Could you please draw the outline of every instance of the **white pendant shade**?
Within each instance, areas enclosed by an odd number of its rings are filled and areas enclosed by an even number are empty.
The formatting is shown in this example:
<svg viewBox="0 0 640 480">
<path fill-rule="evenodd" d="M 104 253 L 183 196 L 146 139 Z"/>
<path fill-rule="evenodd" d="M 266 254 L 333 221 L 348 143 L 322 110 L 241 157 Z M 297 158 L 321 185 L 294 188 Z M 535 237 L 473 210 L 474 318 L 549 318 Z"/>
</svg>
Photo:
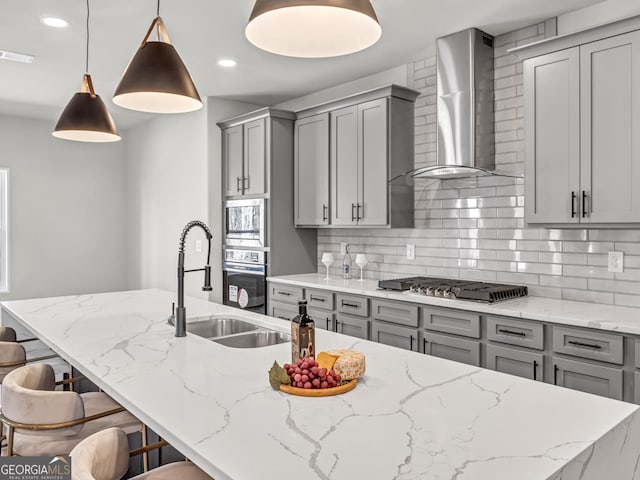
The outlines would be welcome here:
<svg viewBox="0 0 640 480">
<path fill-rule="evenodd" d="M 376 43 L 381 36 L 382 30 L 369 0 L 349 1 L 316 1 L 258 0 L 245 33 L 249 41 L 257 47 L 272 53 L 286 56 L 306 58 L 319 58 L 339 56 L 357 52 L 367 48 Z M 335 6 L 343 2 L 345 6 Z"/>
</svg>

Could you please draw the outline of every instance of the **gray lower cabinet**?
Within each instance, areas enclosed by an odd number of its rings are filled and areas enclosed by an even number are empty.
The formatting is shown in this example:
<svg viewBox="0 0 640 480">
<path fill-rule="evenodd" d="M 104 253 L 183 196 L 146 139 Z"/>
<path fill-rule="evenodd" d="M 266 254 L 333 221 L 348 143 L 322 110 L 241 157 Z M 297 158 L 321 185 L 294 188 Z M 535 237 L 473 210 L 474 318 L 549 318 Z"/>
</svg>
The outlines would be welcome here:
<svg viewBox="0 0 640 480">
<path fill-rule="evenodd" d="M 634 387 L 633 402 L 637 404 L 640 404 L 640 372 L 636 370 L 635 372 L 634 370 Z"/>
<path fill-rule="evenodd" d="M 544 325 L 542 324 L 529 321 L 517 320 L 509 318 L 488 316 L 486 317 L 487 333 L 487 339 L 492 341 L 530 348 L 540 350 L 544 350 Z"/>
<path fill-rule="evenodd" d="M 336 296 L 337 310 L 340 313 L 344 313 L 350 315 L 354 315 L 368 317 L 369 315 L 369 300 L 367 297 L 339 294 Z"/>
<path fill-rule="evenodd" d="M 422 307 L 422 313 L 425 329 L 465 336 L 475 338 L 480 338 L 480 314 L 478 313 L 454 310 L 445 308 L 429 307 Z"/>
<path fill-rule="evenodd" d="M 555 357 L 553 357 L 553 366 L 554 384 L 560 386 L 593 394 L 607 397 L 618 400 L 623 400 L 623 370 L 620 368 L 607 367 L 590 363 L 571 360 Z"/>
<path fill-rule="evenodd" d="M 320 290 L 316 289 L 306 289 L 305 294 L 305 298 L 307 302 L 308 307 L 310 308 L 333 311 L 334 309 L 334 294 L 329 291 Z"/>
<path fill-rule="evenodd" d="M 270 302 L 274 301 L 287 303 L 291 303 L 297 305 L 298 301 L 303 300 L 304 296 L 304 290 L 300 287 L 270 283 L 269 286 L 269 300 Z"/>
<path fill-rule="evenodd" d="M 319 114 L 295 121 L 294 172 L 294 196 L 295 222 L 296 226 L 319 226 L 328 225 L 330 212 L 329 197 L 329 112 Z"/>
<path fill-rule="evenodd" d="M 424 332 L 423 337 L 423 353 L 459 362 L 476 366 L 481 366 L 480 343 L 476 341 L 445 335 L 434 334 L 429 332 Z"/>
<path fill-rule="evenodd" d="M 623 338 L 621 335 L 599 332 L 568 327 L 554 326 L 553 331 L 553 348 L 554 352 L 579 357 L 587 358 L 604 362 L 623 365 Z"/>
<path fill-rule="evenodd" d="M 371 300 L 372 319 L 381 320 L 411 327 L 418 327 L 419 323 L 419 313 L 418 306 L 409 303 L 376 299 Z"/>
<path fill-rule="evenodd" d="M 505 373 L 543 382 L 544 362 L 544 356 L 542 353 L 527 351 L 521 349 L 488 344 L 486 348 L 486 368 Z"/>
<path fill-rule="evenodd" d="M 334 317 L 333 313 L 328 311 L 308 308 L 308 314 L 310 318 L 314 321 L 316 328 L 319 328 L 325 330 L 335 331 Z"/>
<path fill-rule="evenodd" d="M 273 317 L 278 318 L 289 321 L 298 314 L 297 307 L 293 305 L 279 302 L 269 301 L 269 315 Z"/>
<path fill-rule="evenodd" d="M 417 329 L 383 323 L 374 320 L 372 323 L 371 336 L 371 340 L 380 343 L 396 347 L 414 351 L 419 351 L 418 331 Z"/>
<path fill-rule="evenodd" d="M 336 314 L 335 319 L 335 331 L 339 333 L 368 340 L 369 338 L 369 320 L 365 318 L 342 314 Z"/>
</svg>

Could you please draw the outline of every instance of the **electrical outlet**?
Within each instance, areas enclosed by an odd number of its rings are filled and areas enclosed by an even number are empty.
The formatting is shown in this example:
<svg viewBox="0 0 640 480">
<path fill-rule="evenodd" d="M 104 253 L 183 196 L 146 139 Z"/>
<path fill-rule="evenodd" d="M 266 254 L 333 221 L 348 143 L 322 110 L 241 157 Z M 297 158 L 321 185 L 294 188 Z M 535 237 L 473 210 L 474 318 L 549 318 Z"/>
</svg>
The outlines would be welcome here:
<svg viewBox="0 0 640 480">
<path fill-rule="evenodd" d="M 199 240 L 195 240 L 195 252 L 197 253 L 201 253 L 203 250 L 202 244 L 202 240 L 198 239 Z"/>
<path fill-rule="evenodd" d="M 345 256 L 348 243 L 346 242 L 341 242 L 340 247 L 340 254 Z"/>
<path fill-rule="evenodd" d="M 624 268 L 624 256 L 623 252 L 609 251 L 608 254 L 608 271 L 610 272 L 619 273 L 623 272 Z"/>
<path fill-rule="evenodd" d="M 406 258 L 409 260 L 415 260 L 415 245 L 413 244 L 407 244 L 406 247 Z"/>
</svg>

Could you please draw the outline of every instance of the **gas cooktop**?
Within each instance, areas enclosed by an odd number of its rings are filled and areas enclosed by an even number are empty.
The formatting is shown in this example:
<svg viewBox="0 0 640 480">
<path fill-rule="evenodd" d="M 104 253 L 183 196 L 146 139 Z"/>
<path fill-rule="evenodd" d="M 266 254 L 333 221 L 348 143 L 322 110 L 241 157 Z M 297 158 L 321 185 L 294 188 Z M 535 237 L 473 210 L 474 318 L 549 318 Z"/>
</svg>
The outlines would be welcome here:
<svg viewBox="0 0 640 480">
<path fill-rule="evenodd" d="M 528 288 L 524 286 L 501 284 L 432 277 L 413 277 L 407 278 L 379 281 L 378 287 L 382 289 L 405 291 L 409 290 L 413 293 L 443 298 L 469 300 L 490 303 L 521 297 L 528 295 Z"/>
</svg>

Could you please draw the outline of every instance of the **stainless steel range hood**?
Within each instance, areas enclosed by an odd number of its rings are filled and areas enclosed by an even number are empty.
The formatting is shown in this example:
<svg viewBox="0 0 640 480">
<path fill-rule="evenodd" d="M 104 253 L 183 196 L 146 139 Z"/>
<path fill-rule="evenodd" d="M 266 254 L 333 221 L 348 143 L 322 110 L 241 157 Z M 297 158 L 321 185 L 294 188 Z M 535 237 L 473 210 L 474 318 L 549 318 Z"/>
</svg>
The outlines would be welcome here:
<svg viewBox="0 0 640 480">
<path fill-rule="evenodd" d="M 437 39 L 437 166 L 419 168 L 407 174 L 415 178 L 464 178 L 492 174 L 495 166 L 494 115 L 494 60 L 493 37 L 475 28 L 466 30 Z"/>
</svg>

